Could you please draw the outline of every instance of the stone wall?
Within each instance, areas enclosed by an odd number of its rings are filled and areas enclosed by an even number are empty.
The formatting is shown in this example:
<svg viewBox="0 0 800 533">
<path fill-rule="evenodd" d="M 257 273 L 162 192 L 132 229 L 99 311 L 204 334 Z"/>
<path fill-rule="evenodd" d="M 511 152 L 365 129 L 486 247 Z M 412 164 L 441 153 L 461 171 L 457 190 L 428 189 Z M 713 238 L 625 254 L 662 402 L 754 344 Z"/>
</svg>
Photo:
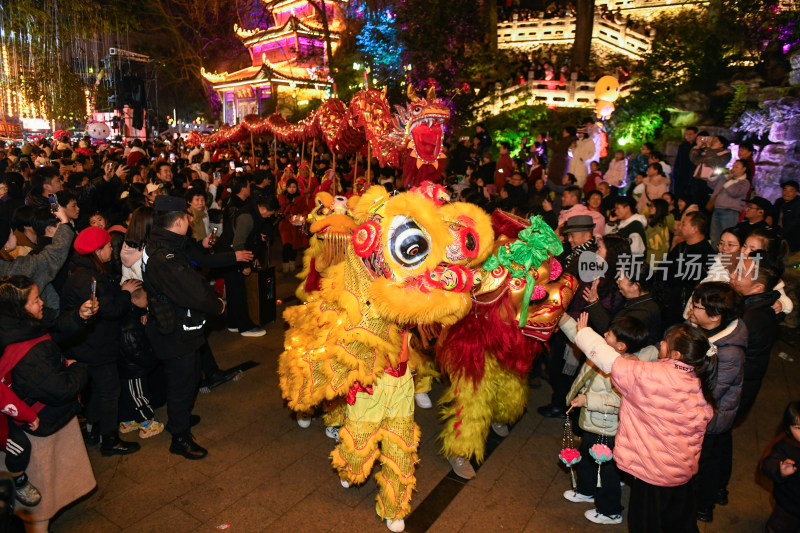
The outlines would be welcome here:
<svg viewBox="0 0 800 533">
<path fill-rule="evenodd" d="M 792 106 L 796 109 L 796 113 L 772 124 L 768 133 L 769 144 L 764 144 L 755 156 L 756 166 L 755 187 L 758 194 L 771 200 L 778 198 L 781 194 L 780 184 L 788 180 L 800 180 L 800 99 L 793 99 Z M 786 98 L 781 103 L 788 103 Z M 770 105 L 769 101 L 764 103 Z"/>
</svg>

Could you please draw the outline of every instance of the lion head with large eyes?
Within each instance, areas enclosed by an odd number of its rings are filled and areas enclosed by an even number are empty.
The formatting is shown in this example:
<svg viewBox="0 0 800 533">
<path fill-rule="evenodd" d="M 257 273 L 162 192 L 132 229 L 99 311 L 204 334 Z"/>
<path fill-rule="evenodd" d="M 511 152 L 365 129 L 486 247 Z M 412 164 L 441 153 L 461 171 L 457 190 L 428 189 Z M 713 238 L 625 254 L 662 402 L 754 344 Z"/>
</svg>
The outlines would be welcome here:
<svg viewBox="0 0 800 533">
<path fill-rule="evenodd" d="M 464 203 L 446 203 L 449 199 L 442 186 L 426 183 L 407 192 L 392 196 L 381 187 L 371 187 L 353 210 L 358 225 L 353 234 L 353 254 L 363 272 L 369 278 L 369 300 L 383 318 L 402 324 L 453 323 L 466 314 L 471 306 L 470 292 L 475 282 L 475 269 L 491 252 L 494 245 L 490 217 L 478 207 Z"/>
</svg>

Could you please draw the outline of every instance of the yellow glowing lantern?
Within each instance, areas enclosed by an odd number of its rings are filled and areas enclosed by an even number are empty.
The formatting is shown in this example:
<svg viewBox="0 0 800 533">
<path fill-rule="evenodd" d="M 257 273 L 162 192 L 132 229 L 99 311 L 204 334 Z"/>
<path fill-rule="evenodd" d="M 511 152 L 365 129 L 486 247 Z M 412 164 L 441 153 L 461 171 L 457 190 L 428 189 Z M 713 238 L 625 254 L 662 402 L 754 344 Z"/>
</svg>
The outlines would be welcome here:
<svg viewBox="0 0 800 533">
<path fill-rule="evenodd" d="M 595 95 L 598 100 L 596 104 L 595 112 L 599 118 L 604 119 L 609 118 L 615 109 L 614 101 L 619 97 L 619 81 L 613 76 L 607 75 L 600 78 L 597 82 L 595 88 Z"/>
</svg>

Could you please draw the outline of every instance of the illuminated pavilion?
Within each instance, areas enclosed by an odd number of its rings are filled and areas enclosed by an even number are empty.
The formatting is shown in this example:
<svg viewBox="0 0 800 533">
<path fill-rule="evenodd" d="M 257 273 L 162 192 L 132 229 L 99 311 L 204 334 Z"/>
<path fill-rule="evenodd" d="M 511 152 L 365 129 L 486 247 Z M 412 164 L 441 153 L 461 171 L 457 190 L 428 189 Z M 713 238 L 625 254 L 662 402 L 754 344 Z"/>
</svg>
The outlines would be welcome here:
<svg viewBox="0 0 800 533">
<path fill-rule="evenodd" d="M 269 104 L 271 97 L 276 96 L 278 110 L 291 110 L 303 105 L 316 98 L 328 98 L 332 87 L 332 80 L 329 74 L 324 28 L 321 18 L 310 3 L 303 0 L 263 0 L 267 9 L 271 10 L 275 24 L 267 29 L 257 29 L 249 30 L 234 26 L 235 31 L 250 53 L 253 65 L 234 72 L 212 73 L 202 70 L 202 74 L 222 101 L 222 122 L 230 124 L 238 123 L 245 115 L 274 111 L 274 102 Z M 325 2 L 332 51 L 339 46 L 339 35 L 345 25 L 339 2 Z"/>
</svg>

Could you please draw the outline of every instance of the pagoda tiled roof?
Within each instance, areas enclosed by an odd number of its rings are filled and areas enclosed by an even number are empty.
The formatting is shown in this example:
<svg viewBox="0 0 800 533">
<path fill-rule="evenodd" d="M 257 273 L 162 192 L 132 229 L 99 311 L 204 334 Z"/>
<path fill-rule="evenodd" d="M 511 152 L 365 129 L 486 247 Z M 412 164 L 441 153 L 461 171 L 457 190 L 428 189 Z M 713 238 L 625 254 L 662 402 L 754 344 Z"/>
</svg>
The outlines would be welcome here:
<svg viewBox="0 0 800 533">
<path fill-rule="evenodd" d="M 329 84 L 324 80 L 312 79 L 311 75 L 307 69 L 316 66 L 310 63 L 294 60 L 275 63 L 269 62 L 260 66 L 249 67 L 231 73 L 213 74 L 203 72 L 203 76 L 215 87 L 221 87 L 233 83 L 239 83 L 248 81 L 257 82 L 261 80 L 290 81 L 318 84 Z"/>
<path fill-rule="evenodd" d="M 239 35 L 242 41 L 245 46 L 251 46 L 279 35 L 286 33 L 305 33 L 314 36 L 321 37 L 324 31 L 323 25 L 312 24 L 313 17 L 302 19 L 292 15 L 283 25 L 255 31 L 253 30 L 240 30 Z M 332 33 L 331 37 L 338 40 L 337 30 L 341 24 L 337 21 L 333 21 L 329 28 Z"/>
</svg>

